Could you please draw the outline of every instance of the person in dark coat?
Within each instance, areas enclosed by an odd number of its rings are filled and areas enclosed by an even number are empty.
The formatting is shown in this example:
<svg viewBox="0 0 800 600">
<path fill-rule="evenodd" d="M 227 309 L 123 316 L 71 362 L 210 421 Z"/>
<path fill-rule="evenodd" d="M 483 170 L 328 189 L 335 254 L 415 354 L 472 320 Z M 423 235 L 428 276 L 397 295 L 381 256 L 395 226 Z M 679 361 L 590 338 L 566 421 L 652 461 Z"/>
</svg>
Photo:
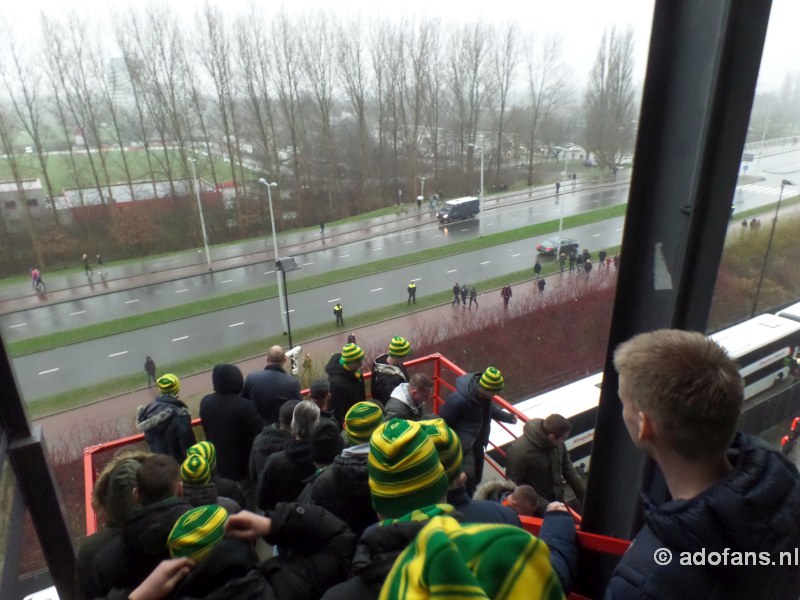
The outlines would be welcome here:
<svg viewBox="0 0 800 600">
<path fill-rule="evenodd" d="M 500 371 L 494 367 L 489 367 L 482 373 L 468 373 L 456 378 L 456 390 L 449 395 L 439 414 L 458 435 L 462 444 L 464 456 L 463 470 L 467 475 L 467 490 L 470 497 L 474 492 L 475 488 L 482 478 L 484 458 L 484 451 L 489 439 L 491 419 L 495 419 L 509 423 L 515 423 L 517 417 L 501 408 L 491 400 L 504 387 L 504 380 Z"/>
<path fill-rule="evenodd" d="M 252 402 L 240 396 L 243 386 L 243 375 L 237 366 L 228 364 L 220 364 L 215 366 L 212 372 L 212 381 L 214 393 L 204 396 L 200 403 L 199 413 L 201 418 L 206 439 L 214 444 L 217 454 L 217 471 L 220 476 L 241 483 L 246 487 L 249 480 L 248 463 L 254 439 L 261 431 L 261 420 Z"/>
<path fill-rule="evenodd" d="M 456 282 L 455 282 L 452 288 L 452 292 L 454 297 L 452 304 L 453 305 L 458 305 L 460 301 L 460 294 L 461 286 Z"/>
<path fill-rule="evenodd" d="M 331 397 L 330 410 L 338 422 L 343 423 L 348 410 L 356 403 L 366 400 L 365 384 L 360 370 L 363 363 L 364 351 L 354 343 L 348 343 L 343 347 L 342 352 L 333 354 L 325 368 L 330 386 Z"/>
<path fill-rule="evenodd" d="M 152 385 L 156 383 L 156 365 L 153 359 L 149 356 L 147 356 L 144 365 L 144 369 L 147 375 L 148 381 L 148 389 L 150 389 Z"/>
<path fill-rule="evenodd" d="M 618 392 L 622 405 L 622 419 L 634 444 L 659 466 L 671 498 L 659 505 L 647 498 L 644 507 L 644 525 L 613 572 L 605 596 L 614 600 L 693 598 L 737 600 L 760 598 L 795 600 L 800 594 L 800 571 L 796 565 L 780 564 L 781 552 L 796 556 L 800 529 L 800 473 L 778 450 L 753 437 L 736 432 L 745 395 L 738 366 L 724 349 L 701 333 L 666 329 L 640 334 L 616 347 L 614 365 L 619 374 Z M 757 559 L 746 563 L 748 555 Z"/>
<path fill-rule="evenodd" d="M 151 452 L 171 455 L 180 464 L 185 458 L 187 449 L 196 442 L 191 423 L 191 417 L 187 407 L 178 397 L 180 390 L 180 381 L 174 374 L 168 373 L 158 378 L 157 385 L 161 394 L 150 405 L 138 407 L 136 429 L 143 434 Z"/>
<path fill-rule="evenodd" d="M 282 403 L 293 399 L 300 400 L 301 396 L 300 384 L 296 377 L 286 372 L 283 367 L 286 361 L 285 351 L 279 346 L 272 346 L 267 353 L 267 364 L 263 370 L 251 373 L 247 377 L 245 381 L 242 396 L 252 401 L 264 424 L 269 425 L 278 421 L 278 412 Z"/>
<path fill-rule="evenodd" d="M 320 409 L 320 419 L 326 418 L 331 419 L 337 422 L 333 414 L 330 410 L 330 403 L 331 399 L 330 386 L 329 382 L 325 379 L 318 379 L 311 383 L 309 390 L 309 395 L 308 399 L 314 402 Z M 341 422 L 339 424 L 341 429 Z"/>
<path fill-rule="evenodd" d="M 310 438 L 319 421 L 319 408 L 311 401 L 306 400 L 299 402 L 294 411 L 291 428 L 292 437 L 283 450 L 269 456 L 258 479 L 256 494 L 256 506 L 264 511 L 272 510 L 278 502 L 295 501 L 302 490 L 304 480 L 315 472 L 315 468 L 311 455 Z"/>
<path fill-rule="evenodd" d="M 291 400 L 280 407 L 278 424 L 266 425 L 254 440 L 250 456 L 248 472 L 252 483 L 256 482 L 269 456 L 284 449 L 291 438 L 291 425 L 293 412 L 300 400 Z"/>
<path fill-rule="evenodd" d="M 377 357 L 372 365 L 371 388 L 371 393 L 373 400 L 377 400 L 385 407 L 392 393 L 399 384 L 409 381 L 409 375 L 403 363 L 411 351 L 410 343 L 405 338 L 395 335 L 390 341 L 388 352 Z"/>
<path fill-rule="evenodd" d="M 343 317 L 343 308 L 341 303 L 337 303 L 333 308 L 333 312 L 335 316 L 336 322 L 336 326 L 344 326 Z"/>
<path fill-rule="evenodd" d="M 545 278 L 542 278 L 538 279 L 537 284 L 538 290 L 540 294 L 544 294 L 543 293 L 545 289 L 546 282 Z"/>
<path fill-rule="evenodd" d="M 91 576 L 87 583 L 85 597 L 93 599 L 104 596 L 114 588 L 132 589 L 142 582 L 161 560 L 168 558 L 166 543 L 169 534 L 178 518 L 192 507 L 179 496 L 181 488 L 178 462 L 170 456 L 163 454 L 155 454 L 144 459 L 136 472 L 136 486 L 133 492 L 134 498 L 142 507 L 123 526 L 121 535 L 98 553 L 93 563 Z"/>
<path fill-rule="evenodd" d="M 532 485 L 539 497 L 538 508 L 542 513 L 549 502 L 556 501 L 564 502 L 568 485 L 572 489 L 578 501 L 582 503 L 585 495 L 585 483 L 576 470 L 569 456 L 565 443 L 571 431 L 571 423 L 561 415 L 553 414 L 544 419 L 533 419 L 524 424 L 522 435 L 514 441 L 508 449 L 506 461 L 506 476 L 518 485 Z"/>
<path fill-rule="evenodd" d="M 508 282 L 501 290 L 501 297 L 503 300 L 504 307 L 507 308 L 510 300 L 513 294 L 512 290 Z"/>
<path fill-rule="evenodd" d="M 537 279 L 539 278 L 541 273 L 542 267 L 540 261 L 537 259 L 535 262 L 533 269 L 536 280 Z"/>
<path fill-rule="evenodd" d="M 423 373 L 415 373 L 410 379 L 408 383 L 402 383 L 394 389 L 387 403 L 384 412 L 384 421 L 393 418 L 399 418 L 417 421 L 421 419 L 425 403 L 429 401 L 433 388 L 433 380 L 427 375 Z"/>
</svg>

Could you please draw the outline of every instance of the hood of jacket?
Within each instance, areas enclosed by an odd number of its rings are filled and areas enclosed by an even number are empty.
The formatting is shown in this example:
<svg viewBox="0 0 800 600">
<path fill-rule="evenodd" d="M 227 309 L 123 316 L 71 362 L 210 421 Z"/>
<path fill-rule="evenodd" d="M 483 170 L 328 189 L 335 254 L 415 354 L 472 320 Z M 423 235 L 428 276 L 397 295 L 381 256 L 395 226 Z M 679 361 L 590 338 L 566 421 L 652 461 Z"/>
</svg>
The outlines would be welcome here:
<svg viewBox="0 0 800 600">
<path fill-rule="evenodd" d="M 166 548 L 166 541 L 177 519 L 193 507 L 180 497 L 172 497 L 149 505 L 138 511 L 123 527 L 122 536 L 124 543 L 142 555 L 160 555 L 164 553 Z"/>
<path fill-rule="evenodd" d="M 213 368 L 212 375 L 212 382 L 214 391 L 218 393 L 228 393 L 237 395 L 241 394 L 244 384 L 244 380 L 243 375 L 240 369 L 234 365 L 228 364 L 218 364 Z"/>
<path fill-rule="evenodd" d="M 775 552 L 793 550 L 800 535 L 800 477 L 794 464 L 757 438 L 739 433 L 729 451 L 729 459 L 734 469 L 722 480 L 695 498 L 668 502 L 659 506 L 645 504 L 645 521 L 654 533 L 669 546 L 678 551 L 720 550 L 760 551 Z"/>
<path fill-rule="evenodd" d="M 418 414 L 420 411 L 420 407 L 415 404 L 408 391 L 409 383 L 402 383 L 393 389 L 390 397 L 399 401 L 409 406 L 413 412 Z"/>
<path fill-rule="evenodd" d="M 260 598 L 266 581 L 260 575 L 256 578 L 247 578 L 247 585 L 242 581 L 256 565 L 258 561 L 248 542 L 226 537 L 219 541 L 207 556 L 195 566 L 181 582 L 172 597 L 179 598 Z"/>
<path fill-rule="evenodd" d="M 525 437 L 531 444 L 540 449 L 547 452 L 551 452 L 556 450 L 556 448 L 544 432 L 543 427 L 543 419 L 539 418 L 528 420 L 523 427 L 523 434 Z"/>
<path fill-rule="evenodd" d="M 492 480 L 478 486 L 473 497 L 476 500 L 490 500 L 499 502 L 508 494 L 515 490 L 516 485 L 513 481 L 507 480 Z"/>
<path fill-rule="evenodd" d="M 339 361 L 341 357 L 341 353 L 333 353 L 325 367 L 325 371 L 328 376 L 337 376 L 352 379 L 357 379 L 356 372 L 346 369 Z"/>
<path fill-rule="evenodd" d="M 152 403 L 146 406 L 140 406 L 137 411 L 137 422 L 136 427 L 139 432 L 146 432 L 157 428 L 168 420 L 178 411 L 182 409 L 187 411 L 187 406 L 176 397 L 167 395 L 161 395 L 155 399 Z"/>
<path fill-rule="evenodd" d="M 388 364 L 388 353 L 376 358 L 373 364 L 373 371 L 381 374 L 395 376 L 400 376 L 405 375 L 399 365 L 394 365 Z"/>
<path fill-rule="evenodd" d="M 212 504 L 218 504 L 218 489 L 216 483 L 192 484 L 183 482 L 183 498 L 193 506 L 197 507 Z"/>
<path fill-rule="evenodd" d="M 284 448 L 285 454 L 289 457 L 291 461 L 296 463 L 313 464 L 311 457 L 311 452 L 310 441 L 306 440 L 298 440 L 293 437 L 291 437 Z"/>
<path fill-rule="evenodd" d="M 481 373 L 467 373 L 458 377 L 455 384 L 456 391 L 469 400 L 473 402 L 477 402 L 476 389 Z"/>
</svg>

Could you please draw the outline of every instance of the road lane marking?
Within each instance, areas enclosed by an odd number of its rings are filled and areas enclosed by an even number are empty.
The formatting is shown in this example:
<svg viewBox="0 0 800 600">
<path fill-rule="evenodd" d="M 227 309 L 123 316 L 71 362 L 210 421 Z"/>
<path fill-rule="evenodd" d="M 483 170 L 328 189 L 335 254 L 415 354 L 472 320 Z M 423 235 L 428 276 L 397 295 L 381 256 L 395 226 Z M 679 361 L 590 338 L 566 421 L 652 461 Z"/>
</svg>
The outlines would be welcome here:
<svg viewBox="0 0 800 600">
<path fill-rule="evenodd" d="M 411 280 L 411 281 L 416 282 L 421 280 L 423 278 L 419 277 L 421 278 L 416 278 Z"/>
<path fill-rule="evenodd" d="M 620 232 L 624 229 L 620 228 L 618 228 L 614 231 L 619 232 Z"/>
<path fill-rule="evenodd" d="M 379 251 L 383 249 L 383 247 L 378 247 L 380 248 L 373 248 L 372 251 Z"/>
<path fill-rule="evenodd" d="M 312 262 L 307 262 L 302 264 L 304 265 L 302 266 L 309 266 L 315 264 Z"/>
<path fill-rule="evenodd" d="M 337 302 L 341 300 L 341 298 L 336 298 L 326 301 L 329 303 Z"/>
<path fill-rule="evenodd" d="M 19 324 L 12 325 L 8 328 L 15 328 L 22 327 L 27 325 L 27 323 L 21 323 Z"/>
<path fill-rule="evenodd" d="M 349 257 L 349 254 L 343 254 L 345 255 L 340 255 L 339 258 L 342 258 Z"/>
<path fill-rule="evenodd" d="M 490 264 L 490 261 L 483 261 L 485 262 L 481 262 L 480 265 L 483 265 Z"/>
<path fill-rule="evenodd" d="M 239 323 L 230 324 L 228 327 L 230 328 L 240 326 L 244 324 L 244 322 L 237 322 Z"/>
<path fill-rule="evenodd" d="M 409 244 L 413 243 L 413 240 L 409 240 L 411 241 L 405 241 L 404 244 Z"/>
<path fill-rule="evenodd" d="M 460 230 L 462 232 L 469 231 L 469 228 L 464 228 Z"/>
<path fill-rule="evenodd" d="M 291 309 L 286 312 L 289 313 L 295 312 L 295 309 Z"/>
<path fill-rule="evenodd" d="M 186 336 L 184 336 L 172 339 L 173 342 L 180 341 L 186 339 L 190 338 L 189 337 L 187 334 Z"/>
<path fill-rule="evenodd" d="M 187 288 L 179 290 L 178 290 L 175 292 L 176 294 L 186 292 L 190 290 Z"/>
<path fill-rule="evenodd" d="M 275 273 L 275 271 L 273 270 L 265 272 L 264 273 L 265 275 Z"/>
<path fill-rule="evenodd" d="M 226 279 L 228 280 L 224 280 L 220 283 L 227 283 L 232 282 L 235 280 L 233 279 Z"/>
<path fill-rule="evenodd" d="M 443 234 L 439 234 L 432 236 L 435 238 L 443 236 L 441 235 Z"/>
<path fill-rule="evenodd" d="M 122 351 L 120 352 L 109 354 L 109 358 L 110 358 L 127 354 L 129 352 L 127 351 Z"/>
<path fill-rule="evenodd" d="M 129 304 L 136 303 L 140 301 L 140 299 L 132 299 L 134 300 L 129 300 L 124 302 L 125 304 Z"/>
<path fill-rule="evenodd" d="M 521 255 L 520 253 L 516 253 L 518 254 L 514 254 L 510 257 L 514 258 L 512 257 L 517 257 Z"/>
<path fill-rule="evenodd" d="M 595 234 L 591 237 L 596 238 L 600 236 L 600 234 Z"/>
<path fill-rule="evenodd" d="M 70 313 L 70 316 L 74 316 L 78 315 L 83 314 L 87 311 L 83 310 L 81 311 L 79 311 Z"/>
<path fill-rule="evenodd" d="M 383 287 L 379 287 L 381 288 L 372 289 L 371 292 L 375 292 L 380 291 L 384 288 Z"/>
<path fill-rule="evenodd" d="M 449 274 L 452 273 L 457 272 L 457 269 L 451 269 L 453 270 L 449 270 L 445 273 Z"/>
<path fill-rule="evenodd" d="M 47 374 L 49 373 L 56 372 L 60 370 L 59 368 L 54 368 L 48 370 L 42 371 L 37 374 L 42 375 Z"/>
</svg>

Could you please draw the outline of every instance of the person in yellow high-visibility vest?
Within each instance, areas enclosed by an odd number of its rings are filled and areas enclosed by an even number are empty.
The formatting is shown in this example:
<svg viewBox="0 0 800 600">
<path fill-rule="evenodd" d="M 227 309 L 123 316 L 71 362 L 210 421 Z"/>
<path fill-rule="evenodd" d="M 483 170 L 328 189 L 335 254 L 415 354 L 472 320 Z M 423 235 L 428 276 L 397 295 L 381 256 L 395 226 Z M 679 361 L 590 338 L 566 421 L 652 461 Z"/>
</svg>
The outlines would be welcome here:
<svg viewBox="0 0 800 600">
<path fill-rule="evenodd" d="M 413 300 L 414 305 L 416 302 L 416 285 L 414 281 L 411 281 L 407 287 L 408 295 L 408 300 L 407 304 L 411 304 Z"/>
</svg>

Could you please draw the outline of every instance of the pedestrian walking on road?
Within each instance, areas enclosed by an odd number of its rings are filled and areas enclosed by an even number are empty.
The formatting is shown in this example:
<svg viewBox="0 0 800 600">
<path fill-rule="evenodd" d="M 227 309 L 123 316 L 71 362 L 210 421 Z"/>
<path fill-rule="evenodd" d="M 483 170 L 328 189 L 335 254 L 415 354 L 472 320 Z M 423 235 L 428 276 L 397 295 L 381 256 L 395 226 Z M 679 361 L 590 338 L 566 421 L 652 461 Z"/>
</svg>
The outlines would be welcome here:
<svg viewBox="0 0 800 600">
<path fill-rule="evenodd" d="M 469 303 L 469 308 L 470 310 L 473 303 L 476 305 L 476 310 L 478 307 L 477 296 L 477 292 L 475 286 L 473 286 L 470 290 L 469 295 L 470 305 Z"/>
<path fill-rule="evenodd" d="M 543 294 L 545 289 L 546 281 L 544 278 L 539 278 L 537 282 L 537 285 L 540 296 L 541 295 Z"/>
<path fill-rule="evenodd" d="M 558 180 L 555 184 L 556 191 L 556 195 L 559 195 L 561 185 L 559 181 Z"/>
<path fill-rule="evenodd" d="M 466 307 L 467 303 L 468 291 L 466 284 L 465 284 L 461 286 L 460 293 L 463 306 Z"/>
<path fill-rule="evenodd" d="M 560 253 L 560 254 L 558 258 L 558 262 L 560 269 L 560 273 L 563 273 L 564 268 L 566 261 L 566 257 L 564 253 Z"/>
<path fill-rule="evenodd" d="M 599 268 L 603 268 L 604 266 L 607 255 L 606 251 L 603 248 L 599 253 Z"/>
<path fill-rule="evenodd" d="M 147 375 L 148 381 L 148 390 L 154 384 L 156 383 L 156 365 L 153 359 L 149 356 L 147 356 L 144 365 L 144 369 Z"/>
<path fill-rule="evenodd" d="M 452 304 L 453 305 L 458 305 L 460 301 L 460 289 L 459 283 L 455 282 L 452 289 L 453 294 L 454 298 Z"/>
<path fill-rule="evenodd" d="M 501 296 L 503 299 L 504 304 L 504 308 L 507 308 L 511 297 L 513 296 L 512 291 L 510 286 L 508 283 L 501 289 Z"/>
<path fill-rule="evenodd" d="M 537 279 L 539 279 L 542 268 L 540 261 L 537 259 L 535 263 L 533 268 L 536 280 Z"/>
<path fill-rule="evenodd" d="M 103 260 L 100 254 L 96 254 L 96 265 L 100 274 L 101 278 L 105 279 L 107 275 L 107 270 L 105 269 Z"/>
<path fill-rule="evenodd" d="M 343 315 L 343 309 L 340 303 L 338 303 L 334 306 L 333 310 L 336 320 L 336 326 L 344 326 Z"/>
<path fill-rule="evenodd" d="M 325 234 L 325 223 L 326 222 L 322 221 L 320 223 L 320 236 L 324 238 Z"/>
<path fill-rule="evenodd" d="M 577 258 L 576 257 L 576 253 L 572 252 L 569 257 L 569 272 L 572 273 L 575 271 Z"/>
<path fill-rule="evenodd" d="M 32 287 L 38 291 L 42 292 L 46 292 L 46 287 L 42 279 L 41 273 L 38 268 L 34 267 L 31 270 Z"/>
<path fill-rule="evenodd" d="M 85 272 L 86 275 L 90 277 L 93 276 L 93 271 L 90 265 L 89 258 L 88 256 L 85 252 L 82 257 L 82 261 L 84 266 Z"/>
<path fill-rule="evenodd" d="M 411 304 L 413 300 L 414 305 L 416 302 L 416 285 L 414 281 L 411 281 L 407 287 L 408 295 L 408 300 L 407 304 Z"/>
<path fill-rule="evenodd" d="M 587 258 L 584 262 L 584 269 L 587 275 L 589 275 L 592 269 L 592 262 L 591 260 Z"/>
</svg>

